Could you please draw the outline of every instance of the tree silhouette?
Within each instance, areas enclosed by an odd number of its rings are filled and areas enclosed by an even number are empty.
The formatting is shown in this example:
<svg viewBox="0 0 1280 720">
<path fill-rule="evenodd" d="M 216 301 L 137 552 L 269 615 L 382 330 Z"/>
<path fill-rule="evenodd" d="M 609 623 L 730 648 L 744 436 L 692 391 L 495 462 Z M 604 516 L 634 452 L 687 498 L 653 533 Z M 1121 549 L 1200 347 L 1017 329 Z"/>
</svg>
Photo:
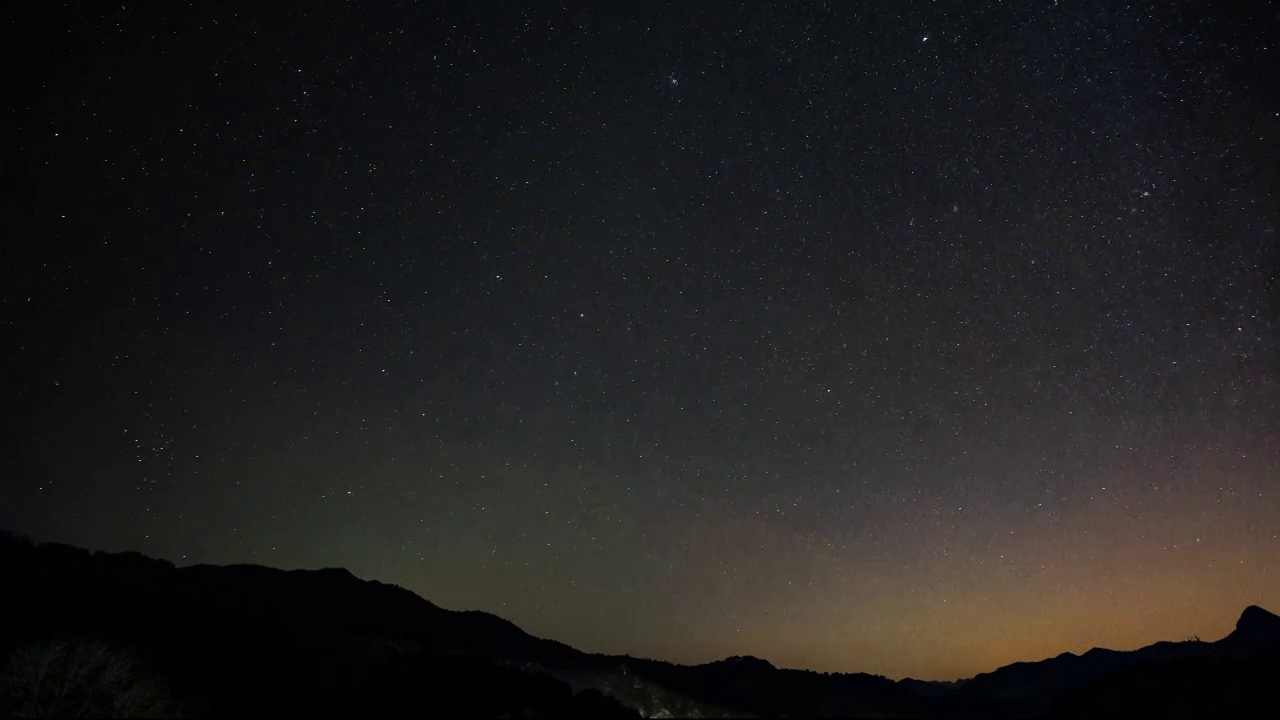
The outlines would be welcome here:
<svg viewBox="0 0 1280 720">
<path fill-rule="evenodd" d="M 10 656 L 6 673 L 0 685 L 4 700 L 0 712 L 13 717 L 164 717 L 176 715 L 163 682 L 144 672 L 140 664 L 129 652 L 102 642 L 84 640 L 72 642 L 61 641 L 39 642 L 20 648 Z"/>
</svg>

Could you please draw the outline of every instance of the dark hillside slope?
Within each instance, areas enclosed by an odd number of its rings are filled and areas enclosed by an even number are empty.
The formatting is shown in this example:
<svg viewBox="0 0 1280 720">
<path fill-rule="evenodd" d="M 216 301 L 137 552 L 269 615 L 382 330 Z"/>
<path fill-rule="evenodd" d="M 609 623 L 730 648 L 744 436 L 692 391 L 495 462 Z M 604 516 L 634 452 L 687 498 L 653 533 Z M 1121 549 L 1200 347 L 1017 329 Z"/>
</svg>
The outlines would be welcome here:
<svg viewBox="0 0 1280 720">
<path fill-rule="evenodd" d="M 561 660 L 582 655 L 562 644 L 533 637 L 494 615 L 446 611 L 398 587 L 360 580 L 343 570 L 285 571 L 253 566 L 175 568 L 172 564 L 133 554 L 93 553 L 63 545 L 30 543 L 9 535 L 0 541 L 0 572 L 5 589 L 0 649 L 6 659 L 17 649 L 39 641 L 103 641 L 136 654 L 147 667 L 163 677 L 186 715 L 209 716 L 314 712 L 413 712 L 476 715 L 523 714 L 630 717 L 635 713 L 595 692 L 572 694 L 568 685 L 546 674 L 531 673 L 493 659 Z"/>
<path fill-rule="evenodd" d="M 1275 684 L 1280 677 L 1280 652 L 1272 652 L 1261 656 L 1249 657 L 1202 657 L 1140 665 L 1093 680 L 1067 692 L 1055 702 L 1051 717 L 1150 717 L 1173 718 L 1230 717 L 1274 717 L 1279 694 Z"/>
</svg>

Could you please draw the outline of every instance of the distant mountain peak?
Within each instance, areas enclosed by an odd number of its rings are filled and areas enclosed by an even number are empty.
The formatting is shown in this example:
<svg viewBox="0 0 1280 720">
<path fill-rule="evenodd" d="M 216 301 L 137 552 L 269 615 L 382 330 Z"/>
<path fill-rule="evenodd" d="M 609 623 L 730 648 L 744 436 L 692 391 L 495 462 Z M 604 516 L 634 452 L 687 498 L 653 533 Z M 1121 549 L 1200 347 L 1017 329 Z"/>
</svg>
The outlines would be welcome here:
<svg viewBox="0 0 1280 720">
<path fill-rule="evenodd" d="M 345 580 L 350 579 L 361 580 L 347 569 L 342 567 L 326 567 L 314 570 L 298 570 L 293 572 L 308 573 L 318 577 L 340 579 Z"/>
<path fill-rule="evenodd" d="M 721 664 L 738 666 L 739 667 L 749 667 L 757 669 L 773 670 L 776 669 L 769 661 L 752 656 L 730 656 L 718 662 Z"/>
<path fill-rule="evenodd" d="M 1253 634 L 1254 633 L 1280 633 L 1280 617 L 1256 605 L 1249 605 L 1242 613 L 1236 625 L 1236 632 Z"/>
</svg>

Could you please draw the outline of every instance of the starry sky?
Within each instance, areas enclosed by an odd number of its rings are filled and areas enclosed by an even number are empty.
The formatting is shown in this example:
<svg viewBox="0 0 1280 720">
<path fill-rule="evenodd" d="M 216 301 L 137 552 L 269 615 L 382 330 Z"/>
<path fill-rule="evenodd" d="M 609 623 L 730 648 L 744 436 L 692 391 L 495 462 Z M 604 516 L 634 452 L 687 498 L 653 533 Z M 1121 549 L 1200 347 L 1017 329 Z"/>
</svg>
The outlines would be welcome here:
<svg viewBox="0 0 1280 720">
<path fill-rule="evenodd" d="M 209 3 L 42 5 L 5 21 L 26 46 L 6 59 L 5 77 L 24 79 L 2 101 L 11 131 L 3 156 L 4 483 L 0 483 L 0 525 L 42 539 L 198 562 L 347 567 L 360 576 L 400 584 L 447 608 L 486 610 L 581 649 L 695 662 L 748 653 L 782 666 L 948 679 L 1066 652 L 1225 634 L 1248 603 L 1280 611 L 1280 11 L 1270 2 L 872 2 L 704 3 L 310 3 L 289 9 Z"/>
</svg>

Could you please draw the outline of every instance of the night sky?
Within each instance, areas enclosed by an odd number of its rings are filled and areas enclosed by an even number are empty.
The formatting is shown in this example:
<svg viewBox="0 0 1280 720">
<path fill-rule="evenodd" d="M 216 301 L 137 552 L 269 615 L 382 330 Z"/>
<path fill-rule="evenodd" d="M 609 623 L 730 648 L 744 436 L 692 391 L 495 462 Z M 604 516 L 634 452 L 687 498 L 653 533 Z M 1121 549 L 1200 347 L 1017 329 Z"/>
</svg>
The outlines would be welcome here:
<svg viewBox="0 0 1280 720">
<path fill-rule="evenodd" d="M 3 175 L 4 480 L 0 485 L 0 525 L 41 539 L 197 562 L 348 568 L 360 576 L 400 584 L 447 608 L 486 610 L 581 649 L 696 662 L 749 653 L 783 666 L 947 679 L 1067 652 L 1225 634 L 1248 603 L 1280 611 L 1280 14 L 1273 2 L 879 2 L 777 3 L 419 4 L 314 3 L 299 12 L 219 3 L 40 5 L 8 18 Z"/>
</svg>

